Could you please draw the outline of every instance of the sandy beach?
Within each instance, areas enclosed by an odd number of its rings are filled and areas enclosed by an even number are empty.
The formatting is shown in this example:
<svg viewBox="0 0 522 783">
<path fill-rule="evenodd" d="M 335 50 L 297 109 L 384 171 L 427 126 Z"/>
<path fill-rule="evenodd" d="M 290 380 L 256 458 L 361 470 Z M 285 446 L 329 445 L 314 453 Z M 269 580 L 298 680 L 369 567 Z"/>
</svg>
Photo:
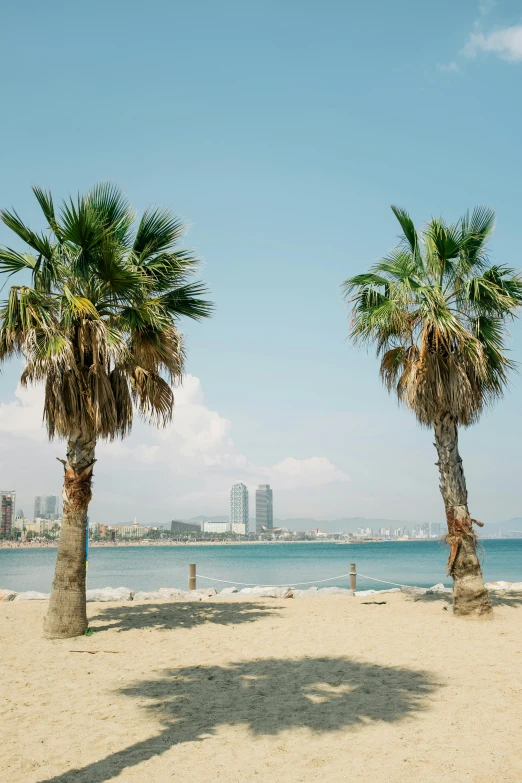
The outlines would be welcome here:
<svg viewBox="0 0 522 783">
<path fill-rule="evenodd" d="M 493 622 L 473 622 L 454 619 L 446 598 L 388 594 L 366 598 L 276 599 L 212 598 L 199 603 L 156 603 L 87 604 L 94 635 L 66 641 L 50 641 L 40 638 L 46 601 L 0 602 L 2 688 L 0 761 L 1 779 L 13 783 L 100 783 L 114 779 L 130 782 L 195 781 L 199 783 L 309 783 L 313 781 L 388 783 L 432 782 L 519 783 L 522 779 L 522 597 L 498 597 Z"/>
</svg>

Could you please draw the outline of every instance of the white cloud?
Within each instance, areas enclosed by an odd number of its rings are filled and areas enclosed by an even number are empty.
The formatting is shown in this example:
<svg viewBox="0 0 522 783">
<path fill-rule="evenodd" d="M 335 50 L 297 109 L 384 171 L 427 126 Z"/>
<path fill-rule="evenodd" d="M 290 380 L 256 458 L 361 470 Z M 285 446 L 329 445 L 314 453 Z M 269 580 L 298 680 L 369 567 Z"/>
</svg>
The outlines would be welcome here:
<svg viewBox="0 0 522 783">
<path fill-rule="evenodd" d="M 99 442 L 97 449 L 98 467 L 95 473 L 95 499 L 105 506 L 117 508 L 116 496 L 132 505 L 133 496 L 142 497 L 144 492 L 152 496 L 158 506 L 182 507 L 190 513 L 226 511 L 230 484 L 240 480 L 253 487 L 259 483 L 271 483 L 276 491 L 304 490 L 349 480 L 347 475 L 323 455 L 300 459 L 290 456 L 272 465 L 257 464 L 238 450 L 231 436 L 232 423 L 206 405 L 200 378 L 187 375 L 182 386 L 174 389 L 176 404 L 173 421 L 165 429 L 156 429 L 136 419 L 132 435 L 123 441 Z M 27 439 L 46 441 L 46 432 L 42 425 L 43 389 L 17 387 L 14 400 L 0 404 L 0 432 L 3 444 L 8 442 L 12 460 L 18 461 L 18 452 L 27 453 Z M 63 452 L 63 444 L 31 446 L 32 459 L 37 463 L 39 452 L 42 461 L 52 454 Z M 17 435 L 18 447 L 12 437 Z"/>
<path fill-rule="evenodd" d="M 469 35 L 469 39 L 462 53 L 469 58 L 474 58 L 481 53 L 492 53 L 497 55 L 502 59 L 512 62 L 518 62 L 522 61 L 522 24 L 501 29 L 485 34 L 477 29 Z"/>
<path fill-rule="evenodd" d="M 45 439 L 46 435 L 42 422 L 44 395 L 43 386 L 23 388 L 19 383 L 14 393 L 15 399 L 9 402 L 0 404 L 0 431 L 41 440 Z"/>
<path fill-rule="evenodd" d="M 348 481 L 349 477 L 333 464 L 330 460 L 325 457 L 313 457 L 301 460 L 291 457 L 287 458 L 273 466 L 272 471 L 274 478 L 273 480 L 276 484 L 287 483 L 294 487 L 303 486 L 318 486 L 340 481 L 341 482 Z"/>
</svg>

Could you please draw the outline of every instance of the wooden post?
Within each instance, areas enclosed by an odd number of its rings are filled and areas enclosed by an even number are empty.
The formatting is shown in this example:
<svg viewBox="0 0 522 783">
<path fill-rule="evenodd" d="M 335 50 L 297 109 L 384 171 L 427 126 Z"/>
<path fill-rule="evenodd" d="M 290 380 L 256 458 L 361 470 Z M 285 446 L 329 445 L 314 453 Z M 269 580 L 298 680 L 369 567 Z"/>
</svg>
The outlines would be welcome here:
<svg viewBox="0 0 522 783">
<path fill-rule="evenodd" d="M 196 564 L 189 564 L 189 572 L 188 587 L 189 591 L 196 590 Z"/>
<path fill-rule="evenodd" d="M 356 564 L 350 564 L 350 588 L 355 594 L 356 588 Z"/>
</svg>

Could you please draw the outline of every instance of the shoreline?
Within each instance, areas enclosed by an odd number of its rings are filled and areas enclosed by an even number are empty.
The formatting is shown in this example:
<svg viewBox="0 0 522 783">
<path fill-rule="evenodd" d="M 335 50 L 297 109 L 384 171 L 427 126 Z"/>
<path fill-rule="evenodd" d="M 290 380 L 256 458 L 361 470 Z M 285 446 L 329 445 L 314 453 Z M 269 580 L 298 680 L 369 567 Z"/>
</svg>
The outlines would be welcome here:
<svg viewBox="0 0 522 783">
<path fill-rule="evenodd" d="M 342 546 L 358 546 L 366 544 L 403 543 L 441 543 L 442 538 L 416 538 L 404 539 L 375 539 L 360 541 L 341 541 L 332 539 L 300 540 L 246 540 L 236 541 L 232 540 L 222 541 L 149 541 L 144 540 L 130 541 L 105 542 L 101 541 L 89 541 L 89 548 L 153 547 L 218 546 L 268 545 L 282 545 L 286 544 L 299 545 L 334 544 Z M 59 539 L 52 541 L 25 542 L 19 541 L 0 540 L 0 549 L 14 550 L 37 549 L 57 549 Z M 483 536 L 478 540 L 500 540 L 505 541 L 520 540 L 517 538 L 503 538 L 495 536 Z"/>
</svg>

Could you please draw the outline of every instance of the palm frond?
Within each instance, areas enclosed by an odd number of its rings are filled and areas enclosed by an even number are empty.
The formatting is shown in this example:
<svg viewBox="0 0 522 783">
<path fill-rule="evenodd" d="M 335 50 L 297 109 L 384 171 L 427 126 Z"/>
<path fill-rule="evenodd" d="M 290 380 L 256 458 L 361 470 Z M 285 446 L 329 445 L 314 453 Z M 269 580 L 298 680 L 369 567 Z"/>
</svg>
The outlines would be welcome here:
<svg viewBox="0 0 522 783">
<path fill-rule="evenodd" d="M 6 273 L 9 277 L 24 270 L 34 270 L 37 263 L 37 259 L 33 255 L 25 253 L 21 254 L 7 247 L 5 248 L 0 248 L 0 273 Z"/>
<path fill-rule="evenodd" d="M 400 401 L 412 409 L 420 423 L 428 426 L 445 413 L 450 413 L 458 424 L 467 425 L 476 421 L 483 409 L 501 395 L 514 364 L 506 355 L 505 340 L 506 320 L 515 316 L 522 305 L 522 278 L 511 269 L 488 263 L 486 243 L 494 225 L 494 212 L 486 207 L 478 207 L 452 226 L 439 219 L 432 219 L 421 234 L 416 232 L 405 210 L 393 209 L 405 233 L 401 245 L 373 266 L 368 272 L 351 277 L 342 285 L 351 307 L 351 339 L 355 342 L 372 342 L 381 358 L 380 375 L 388 390 L 395 389 Z"/>
<path fill-rule="evenodd" d="M 94 213 L 98 222 L 106 233 L 117 242 L 128 244 L 129 234 L 134 220 L 134 216 L 129 203 L 118 186 L 108 182 L 96 185 L 90 190 L 87 196 L 88 205 Z"/>
<path fill-rule="evenodd" d="M 63 202 L 57 216 L 52 195 L 37 186 L 33 190 L 47 224 L 47 234 L 39 234 L 26 227 L 15 211 L 2 212 L 2 219 L 36 254 L 8 248 L 0 249 L 0 272 L 10 275 L 27 270 L 33 279 L 30 286 L 11 286 L 7 300 L 0 304 L 0 362 L 14 354 L 23 357 L 25 364 L 21 380 L 23 384 L 45 383 L 44 420 L 49 436 L 67 437 L 78 429 L 90 437 L 112 439 L 129 433 L 135 412 L 161 426 L 171 420 L 174 399 L 171 383 L 182 380 L 185 358 L 183 337 L 178 328 L 182 316 L 198 320 L 209 316 L 212 310 L 204 284 L 193 278 L 200 264 L 190 251 L 174 248 L 183 231 L 182 223 L 167 210 L 149 209 L 133 233 L 134 214 L 118 187 L 109 183 L 96 186 L 86 194 Z"/>
<path fill-rule="evenodd" d="M 0 210 L 0 217 L 4 224 L 18 235 L 23 241 L 40 254 L 45 257 L 49 257 L 52 253 L 52 246 L 48 237 L 42 234 L 38 234 L 27 227 L 20 218 L 16 211 Z"/>
<path fill-rule="evenodd" d="M 160 300 L 163 306 L 170 316 L 177 318 L 184 317 L 190 318 L 197 321 L 212 316 L 214 309 L 214 304 L 203 298 L 208 292 L 206 286 L 202 283 L 198 281 L 181 286 L 173 289 L 161 296 Z"/>
<path fill-rule="evenodd" d="M 150 208 L 145 211 L 139 224 L 133 246 L 134 253 L 144 261 L 156 254 L 168 251 L 180 240 L 184 230 L 184 224 L 168 210 L 156 208 Z"/>
<path fill-rule="evenodd" d="M 395 205 L 392 205 L 391 208 L 399 223 L 403 231 L 404 237 L 404 241 L 407 246 L 409 251 L 416 262 L 420 261 L 419 242 L 419 238 L 413 222 L 406 210 Z"/>
<path fill-rule="evenodd" d="M 131 386 L 133 401 L 139 412 L 146 421 L 150 421 L 159 426 L 165 426 L 171 421 L 174 402 L 174 396 L 171 386 L 160 376 L 137 365 L 131 377 Z"/>
</svg>

